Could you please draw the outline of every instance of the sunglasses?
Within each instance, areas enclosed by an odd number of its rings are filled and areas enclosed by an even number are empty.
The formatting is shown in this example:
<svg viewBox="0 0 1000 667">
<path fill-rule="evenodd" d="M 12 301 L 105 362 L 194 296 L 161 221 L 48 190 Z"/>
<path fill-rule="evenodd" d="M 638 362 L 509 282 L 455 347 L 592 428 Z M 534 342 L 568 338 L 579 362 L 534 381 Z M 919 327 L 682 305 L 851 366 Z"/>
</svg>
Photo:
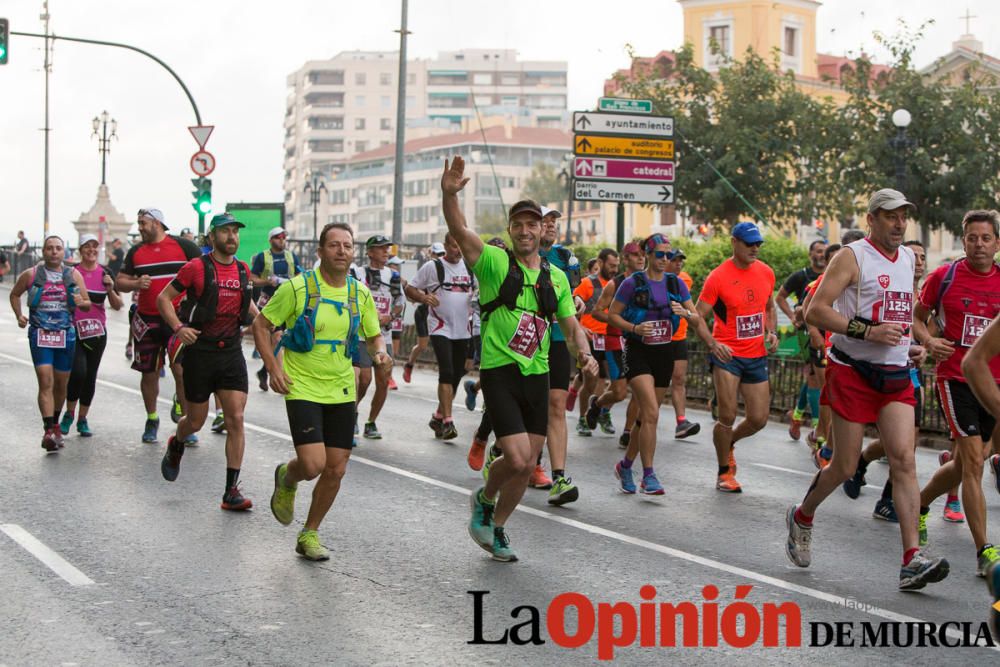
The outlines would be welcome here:
<svg viewBox="0 0 1000 667">
<path fill-rule="evenodd" d="M 741 243 L 748 247 L 761 247 L 763 243 L 762 241 L 758 242 L 754 242 L 752 243 L 741 240 Z"/>
<path fill-rule="evenodd" d="M 670 253 L 670 251 L 655 251 L 652 253 L 656 259 L 663 259 L 667 258 Z"/>
</svg>

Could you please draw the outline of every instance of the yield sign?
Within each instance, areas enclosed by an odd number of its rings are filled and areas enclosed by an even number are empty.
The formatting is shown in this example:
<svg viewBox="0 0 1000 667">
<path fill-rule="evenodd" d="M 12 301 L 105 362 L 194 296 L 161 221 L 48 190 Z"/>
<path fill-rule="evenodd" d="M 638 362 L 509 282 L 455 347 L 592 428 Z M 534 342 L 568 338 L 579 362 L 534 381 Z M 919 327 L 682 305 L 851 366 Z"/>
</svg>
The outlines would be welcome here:
<svg viewBox="0 0 1000 667">
<path fill-rule="evenodd" d="M 208 140 L 214 129 L 214 126 L 189 126 L 188 128 L 194 138 L 198 144 L 200 149 L 203 151 Z"/>
</svg>

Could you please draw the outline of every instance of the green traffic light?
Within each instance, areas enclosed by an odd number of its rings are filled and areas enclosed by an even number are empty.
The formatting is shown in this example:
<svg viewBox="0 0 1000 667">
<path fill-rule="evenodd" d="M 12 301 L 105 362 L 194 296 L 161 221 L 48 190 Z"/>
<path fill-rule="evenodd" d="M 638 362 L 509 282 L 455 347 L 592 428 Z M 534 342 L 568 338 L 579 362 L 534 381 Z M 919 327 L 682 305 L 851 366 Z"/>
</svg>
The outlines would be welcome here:
<svg viewBox="0 0 1000 667">
<path fill-rule="evenodd" d="M 207 214 L 212 211 L 212 203 L 207 197 L 202 199 L 198 203 L 198 209 L 200 213 Z"/>
</svg>

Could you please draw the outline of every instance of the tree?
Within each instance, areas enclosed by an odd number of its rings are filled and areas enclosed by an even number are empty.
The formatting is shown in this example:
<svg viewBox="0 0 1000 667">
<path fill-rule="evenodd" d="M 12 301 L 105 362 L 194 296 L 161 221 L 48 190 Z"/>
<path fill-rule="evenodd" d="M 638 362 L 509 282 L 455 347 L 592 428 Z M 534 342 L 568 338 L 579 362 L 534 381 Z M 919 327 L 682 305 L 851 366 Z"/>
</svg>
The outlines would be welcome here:
<svg viewBox="0 0 1000 667">
<path fill-rule="evenodd" d="M 486 211 L 476 216 L 475 223 L 475 230 L 482 235 L 497 236 L 502 235 L 506 232 L 507 226 L 507 219 L 503 213 L 498 211 Z"/>
<path fill-rule="evenodd" d="M 521 194 L 522 198 L 531 199 L 541 204 L 567 201 L 569 194 L 568 186 L 561 177 L 560 173 L 552 163 L 546 162 L 538 162 L 533 166 L 531 175 L 524 183 Z"/>
</svg>

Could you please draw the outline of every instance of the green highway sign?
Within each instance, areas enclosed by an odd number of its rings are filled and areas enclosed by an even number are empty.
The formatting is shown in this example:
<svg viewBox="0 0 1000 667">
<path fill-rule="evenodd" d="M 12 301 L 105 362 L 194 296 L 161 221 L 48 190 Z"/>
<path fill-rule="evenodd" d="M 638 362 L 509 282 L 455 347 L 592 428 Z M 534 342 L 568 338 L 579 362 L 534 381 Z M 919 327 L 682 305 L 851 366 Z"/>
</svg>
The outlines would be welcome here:
<svg viewBox="0 0 1000 667">
<path fill-rule="evenodd" d="M 624 112 L 650 114 L 653 112 L 651 100 L 644 100 L 617 98 L 606 98 L 602 97 L 599 101 L 599 111 L 614 112 Z"/>
</svg>

